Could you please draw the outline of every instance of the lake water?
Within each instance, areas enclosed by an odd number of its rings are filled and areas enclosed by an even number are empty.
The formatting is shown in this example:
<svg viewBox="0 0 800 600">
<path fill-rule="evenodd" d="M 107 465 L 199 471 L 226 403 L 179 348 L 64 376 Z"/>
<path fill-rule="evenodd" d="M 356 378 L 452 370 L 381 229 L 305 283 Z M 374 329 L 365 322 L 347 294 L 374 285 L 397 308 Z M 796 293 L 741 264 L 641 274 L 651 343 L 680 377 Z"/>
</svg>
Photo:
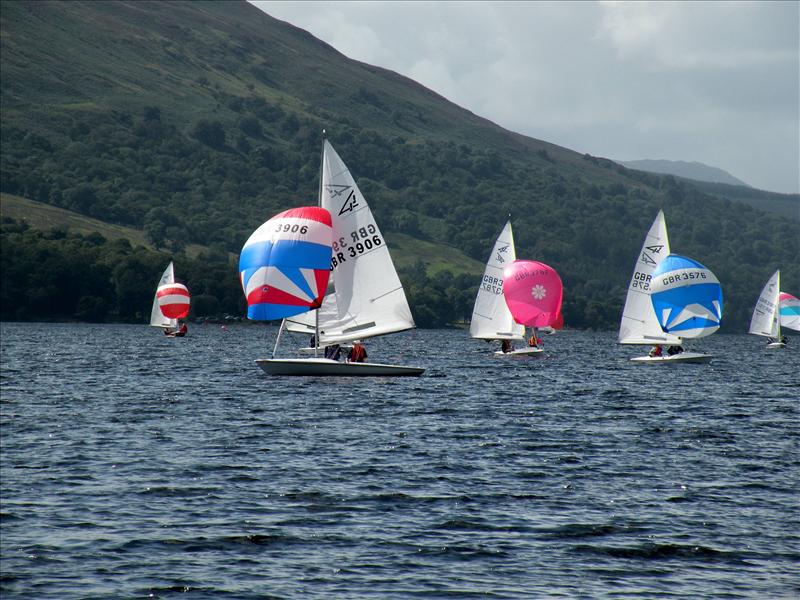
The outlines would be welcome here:
<svg viewBox="0 0 800 600">
<path fill-rule="evenodd" d="M 168 339 L 147 326 L 2 323 L 0 587 L 2 598 L 527 598 L 560 597 L 798 598 L 800 589 L 800 337 L 794 336 L 784 351 L 765 351 L 760 337 L 714 335 L 691 347 L 720 354 L 713 364 L 651 367 L 628 363 L 642 348 L 616 346 L 615 334 L 566 331 L 544 338 L 549 357 L 541 360 L 493 358 L 487 344 L 468 340 L 464 331 L 419 330 L 376 340 L 368 345 L 371 360 L 427 366 L 422 378 L 274 378 L 261 373 L 252 360 L 266 355 L 276 333 L 274 327 L 195 325 L 185 339 Z"/>
</svg>

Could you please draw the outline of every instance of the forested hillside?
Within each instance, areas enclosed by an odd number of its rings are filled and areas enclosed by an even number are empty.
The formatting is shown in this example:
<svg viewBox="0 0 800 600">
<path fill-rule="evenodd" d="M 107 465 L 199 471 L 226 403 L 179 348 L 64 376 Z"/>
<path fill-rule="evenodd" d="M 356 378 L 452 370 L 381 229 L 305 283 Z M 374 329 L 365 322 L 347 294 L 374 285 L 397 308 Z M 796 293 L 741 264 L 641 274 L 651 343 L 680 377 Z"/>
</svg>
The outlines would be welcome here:
<svg viewBox="0 0 800 600">
<path fill-rule="evenodd" d="M 659 208 L 665 209 L 673 251 L 695 257 L 713 270 L 722 282 L 726 301 L 725 330 L 743 330 L 761 285 L 780 266 L 786 291 L 800 291 L 800 241 L 796 222 L 729 199 L 722 190 L 709 195 L 687 181 L 629 170 L 609 161 L 508 132 L 395 73 L 353 61 L 303 31 L 269 17 L 245 2 L 4 2 L 0 17 L 2 32 L 2 191 L 143 231 L 159 252 L 61 231 L 36 232 L 17 222 L 3 225 L 2 318 L 139 319 L 149 311 L 153 283 L 171 255 L 184 262 L 183 279 L 204 301 L 194 304 L 195 315 L 242 311 L 236 268 L 229 258 L 264 220 L 287 207 L 316 202 L 322 128 L 350 168 L 392 244 L 417 322 L 425 327 L 466 319 L 478 285 L 475 261 L 483 262 L 508 215 L 514 224 L 518 256 L 545 261 L 557 269 L 565 282 L 565 322 L 572 327 L 616 327 L 631 269 L 645 233 Z M 55 307 L 82 270 L 96 268 L 94 275 L 113 296 L 72 290 L 74 305 Z M 73 270 L 48 266 L 41 256 L 65 258 L 80 262 Z M 192 242 L 209 248 L 198 258 L 184 257 L 183 250 Z M 104 312 L 91 300 L 80 301 L 83 296 L 103 299 Z M 119 287 L 124 274 L 132 288 Z"/>
</svg>

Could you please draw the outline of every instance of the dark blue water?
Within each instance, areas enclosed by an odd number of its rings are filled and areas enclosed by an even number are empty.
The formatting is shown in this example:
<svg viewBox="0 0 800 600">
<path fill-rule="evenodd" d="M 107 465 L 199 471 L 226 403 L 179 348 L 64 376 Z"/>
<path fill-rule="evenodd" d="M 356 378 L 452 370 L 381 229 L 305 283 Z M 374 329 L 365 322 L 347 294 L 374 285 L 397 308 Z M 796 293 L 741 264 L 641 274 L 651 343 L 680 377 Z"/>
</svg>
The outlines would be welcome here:
<svg viewBox="0 0 800 600">
<path fill-rule="evenodd" d="M 371 359 L 427 366 L 422 378 L 371 379 L 269 378 L 251 360 L 266 355 L 274 328 L 194 326 L 186 339 L 168 339 L 147 326 L 2 324 L 0 587 L 3 598 L 258 598 L 455 598 L 630 597 L 797 598 L 800 592 L 800 337 L 793 337 L 787 350 L 766 352 L 759 337 L 718 335 L 698 341 L 692 348 L 721 353 L 712 365 L 648 367 L 627 362 L 642 349 L 616 346 L 615 335 L 564 331 L 544 339 L 551 356 L 542 360 L 497 359 L 461 331 L 417 331 L 376 340 L 369 347 Z"/>
</svg>

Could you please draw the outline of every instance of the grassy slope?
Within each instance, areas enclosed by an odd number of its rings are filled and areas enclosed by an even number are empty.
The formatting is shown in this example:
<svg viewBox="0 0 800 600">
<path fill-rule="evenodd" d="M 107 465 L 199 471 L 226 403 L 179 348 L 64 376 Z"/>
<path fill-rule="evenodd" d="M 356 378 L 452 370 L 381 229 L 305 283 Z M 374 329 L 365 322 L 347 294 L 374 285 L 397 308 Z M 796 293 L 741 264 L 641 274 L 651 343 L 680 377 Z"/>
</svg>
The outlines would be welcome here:
<svg viewBox="0 0 800 600">
<path fill-rule="evenodd" d="M 98 233 L 109 240 L 127 239 L 134 246 L 142 246 L 152 249 L 156 249 L 146 238 L 143 231 L 128 227 L 108 223 L 64 209 L 4 193 L 0 193 L 0 215 L 11 218 L 17 221 L 26 223 L 32 228 L 45 231 L 52 229 L 62 229 L 75 233 L 86 235 L 93 233 Z M 186 249 L 186 253 L 192 258 L 208 248 L 197 244 L 191 244 Z"/>
<path fill-rule="evenodd" d="M 103 222 L 68 210 L 0 192 L 0 215 L 25 223 L 33 228 L 41 230 L 62 229 L 85 235 L 97 232 L 109 240 L 126 239 L 134 246 L 139 245 L 154 249 L 141 230 Z M 401 233 L 389 233 L 387 238 L 394 261 L 398 268 L 411 266 L 418 260 L 423 260 L 427 263 L 428 273 L 432 275 L 446 268 L 455 274 L 466 273 L 478 277 L 482 274 L 484 265 L 466 256 L 458 250 L 450 246 L 416 239 Z M 195 257 L 208 248 L 197 244 L 187 246 L 186 253 L 191 257 Z"/>
<path fill-rule="evenodd" d="M 395 265 L 399 268 L 411 266 L 418 260 L 425 262 L 428 274 L 433 275 L 443 270 L 448 270 L 455 274 L 464 273 L 475 275 L 477 280 L 482 275 L 485 265 L 464 255 L 461 251 L 451 246 L 417 239 L 405 234 L 396 232 L 386 233 L 387 240 Z"/>
</svg>

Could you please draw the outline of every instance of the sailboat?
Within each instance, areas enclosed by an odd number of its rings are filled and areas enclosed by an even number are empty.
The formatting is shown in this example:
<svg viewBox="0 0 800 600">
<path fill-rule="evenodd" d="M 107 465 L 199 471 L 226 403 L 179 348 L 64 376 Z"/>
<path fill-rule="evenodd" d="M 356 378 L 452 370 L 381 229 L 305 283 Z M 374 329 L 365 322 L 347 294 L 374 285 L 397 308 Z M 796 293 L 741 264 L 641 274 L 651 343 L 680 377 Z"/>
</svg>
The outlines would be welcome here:
<svg viewBox="0 0 800 600">
<path fill-rule="evenodd" d="M 272 358 L 255 361 L 266 373 L 277 375 L 399 376 L 417 376 L 424 372 L 424 368 L 368 362 L 343 362 L 318 356 L 326 346 L 359 342 L 372 337 L 404 331 L 415 327 L 408 303 L 385 241 L 366 202 L 349 170 L 327 139 L 323 138 L 319 198 L 319 205 L 330 213 L 332 228 L 332 255 L 329 262 L 330 278 L 321 304 L 317 310 L 287 316 L 280 328 L 314 336 L 314 358 L 275 358 L 277 342 Z"/>
<path fill-rule="evenodd" d="M 766 347 L 770 349 L 782 348 L 786 346 L 781 340 L 781 321 L 779 313 L 780 279 L 780 270 L 776 270 L 765 285 L 760 294 L 753 312 L 749 329 L 750 334 L 767 337 L 769 341 Z"/>
<path fill-rule="evenodd" d="M 547 327 L 557 329 L 564 325 L 561 310 L 563 294 L 563 285 L 558 273 L 551 267 L 538 261 L 516 260 L 503 269 L 503 297 L 510 313 L 517 324 L 532 328 L 532 337 L 531 350 L 539 350 L 532 356 L 543 356 L 543 351 L 539 346 L 538 329 Z"/>
<path fill-rule="evenodd" d="M 694 261 L 677 257 L 689 262 L 671 261 L 668 268 L 665 262 L 671 255 L 663 210 L 659 211 L 645 238 L 631 277 L 621 320 L 618 341 L 622 344 L 680 347 L 684 338 L 699 337 L 713 333 L 718 327 L 721 316 L 721 288 L 712 273 Z M 700 281 L 716 282 L 716 289 L 719 293 L 718 307 L 711 303 L 716 325 L 695 331 L 673 327 L 672 321 L 666 326 L 659 317 L 664 315 L 663 300 L 668 300 L 675 296 L 686 310 L 684 314 L 672 312 L 674 304 L 669 308 L 669 316 L 676 318 L 691 317 L 695 302 L 690 295 L 680 292 L 659 296 L 658 307 L 654 301 L 656 290 L 656 278 L 664 273 L 664 269 L 671 268 L 679 263 L 683 266 L 672 276 L 675 287 L 681 282 L 674 278 L 686 275 L 685 282 Z M 632 362 L 649 364 L 682 363 L 710 363 L 711 355 L 696 352 L 685 351 L 674 354 L 633 357 Z M 664 278 L 659 278 L 657 287 L 660 294 L 664 292 Z M 704 308 L 703 312 L 707 317 L 708 310 Z"/>
<path fill-rule="evenodd" d="M 166 334 L 172 337 L 182 337 L 186 334 L 185 329 L 179 329 L 178 320 L 184 318 L 188 315 L 190 306 L 190 295 L 186 286 L 175 282 L 173 262 L 170 262 L 161 277 L 156 287 L 151 313 L 150 325 L 164 329 Z"/>
<path fill-rule="evenodd" d="M 503 269 L 516 259 L 515 249 L 511 222 L 508 221 L 498 237 L 488 259 L 475 301 L 470 326 L 470 335 L 473 339 L 521 341 L 525 339 L 525 327 L 515 322 L 503 297 Z M 513 356 L 543 354 L 541 349 L 532 347 L 520 347 L 507 352 L 497 351 L 496 356 Z"/>
</svg>

